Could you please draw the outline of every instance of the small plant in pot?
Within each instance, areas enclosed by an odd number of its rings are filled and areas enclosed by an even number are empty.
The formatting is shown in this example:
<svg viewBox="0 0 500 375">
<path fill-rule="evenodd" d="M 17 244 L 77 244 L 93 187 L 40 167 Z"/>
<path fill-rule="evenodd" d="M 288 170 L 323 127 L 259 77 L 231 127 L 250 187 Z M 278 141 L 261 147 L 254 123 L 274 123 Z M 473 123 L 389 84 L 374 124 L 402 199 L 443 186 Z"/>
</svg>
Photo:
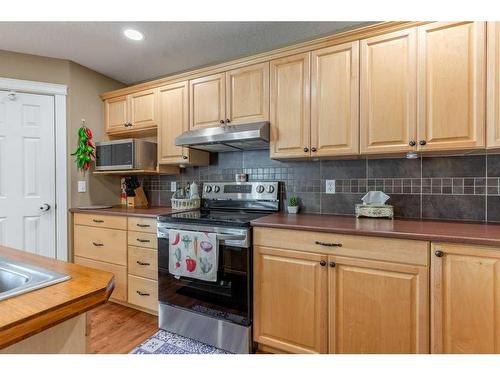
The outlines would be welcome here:
<svg viewBox="0 0 500 375">
<path fill-rule="evenodd" d="M 290 197 L 288 200 L 288 213 L 293 214 L 294 214 L 298 213 L 299 207 L 299 201 L 298 197 Z"/>
</svg>

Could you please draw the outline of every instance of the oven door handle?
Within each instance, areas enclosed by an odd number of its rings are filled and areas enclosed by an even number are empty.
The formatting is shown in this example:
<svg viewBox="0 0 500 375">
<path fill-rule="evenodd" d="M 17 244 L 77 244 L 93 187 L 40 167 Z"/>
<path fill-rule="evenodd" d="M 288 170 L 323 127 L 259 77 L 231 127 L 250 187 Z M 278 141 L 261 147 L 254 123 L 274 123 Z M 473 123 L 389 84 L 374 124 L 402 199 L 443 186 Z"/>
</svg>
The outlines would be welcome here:
<svg viewBox="0 0 500 375">
<path fill-rule="evenodd" d="M 241 240 L 239 241 L 245 240 L 246 236 L 246 234 L 216 234 L 217 240 L 221 241 L 234 240 Z M 169 237 L 168 230 L 164 230 L 158 229 L 158 231 L 162 234 L 162 238 L 168 239 Z"/>
</svg>

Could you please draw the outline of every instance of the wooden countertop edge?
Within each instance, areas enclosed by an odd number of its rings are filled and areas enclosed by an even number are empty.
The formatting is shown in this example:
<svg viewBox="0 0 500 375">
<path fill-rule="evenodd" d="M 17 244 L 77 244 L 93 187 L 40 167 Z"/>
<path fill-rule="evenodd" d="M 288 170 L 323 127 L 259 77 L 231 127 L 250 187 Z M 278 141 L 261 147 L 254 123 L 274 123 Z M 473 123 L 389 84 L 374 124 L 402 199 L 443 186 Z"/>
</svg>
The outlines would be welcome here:
<svg viewBox="0 0 500 375">
<path fill-rule="evenodd" d="M 50 309 L 46 310 L 17 322 L 5 326 L 0 329 L 0 349 L 4 348 L 27 338 L 54 326 L 74 317 L 84 313 L 106 302 L 109 298 L 115 286 L 115 278 L 113 276 L 106 287 L 87 295 L 67 302 Z"/>
<path fill-rule="evenodd" d="M 155 218 L 160 215 L 167 215 L 173 212 L 170 207 L 164 207 L 165 212 L 161 213 L 142 213 L 122 211 L 114 211 L 111 209 L 88 209 L 70 208 L 69 211 L 70 213 L 91 214 L 103 215 L 114 216 L 137 217 L 150 218 Z M 161 210 L 161 208 L 156 208 L 153 210 Z"/>
<path fill-rule="evenodd" d="M 338 234 L 357 235 L 376 237 L 392 238 L 414 240 L 435 242 L 464 243 L 479 245 L 494 246 L 500 246 L 500 240 L 483 238 L 461 236 L 433 235 L 422 233 L 396 232 L 389 232 L 381 230 L 375 230 L 371 231 L 367 230 L 349 229 L 330 227 L 328 228 L 303 225 L 272 223 L 260 222 L 258 220 L 250 222 L 252 227 L 256 227 L 282 229 L 287 229 L 309 231 Z"/>
</svg>

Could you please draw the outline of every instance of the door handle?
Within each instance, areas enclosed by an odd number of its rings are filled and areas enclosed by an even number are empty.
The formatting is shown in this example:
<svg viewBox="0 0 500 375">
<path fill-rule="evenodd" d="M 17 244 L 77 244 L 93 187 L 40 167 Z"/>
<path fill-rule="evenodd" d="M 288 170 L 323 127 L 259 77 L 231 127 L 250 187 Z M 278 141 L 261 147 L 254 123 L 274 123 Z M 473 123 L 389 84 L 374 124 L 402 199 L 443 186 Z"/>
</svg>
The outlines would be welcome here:
<svg viewBox="0 0 500 375">
<path fill-rule="evenodd" d="M 49 204 L 45 203 L 43 203 L 43 204 L 39 206 L 39 210 L 43 212 L 48 211 L 50 210 L 51 206 Z"/>
</svg>

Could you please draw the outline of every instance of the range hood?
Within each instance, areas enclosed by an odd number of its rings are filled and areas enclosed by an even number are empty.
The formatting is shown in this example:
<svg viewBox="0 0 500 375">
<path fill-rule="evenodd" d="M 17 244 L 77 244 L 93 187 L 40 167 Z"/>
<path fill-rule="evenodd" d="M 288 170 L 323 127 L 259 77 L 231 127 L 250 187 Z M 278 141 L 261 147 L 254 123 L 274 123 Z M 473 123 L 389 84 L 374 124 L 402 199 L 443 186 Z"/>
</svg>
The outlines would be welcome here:
<svg viewBox="0 0 500 375">
<path fill-rule="evenodd" d="M 248 124 L 219 126 L 215 127 L 199 129 L 185 132 L 176 138 L 175 143 L 178 146 L 183 146 L 195 149 L 212 152 L 222 152 L 246 150 L 265 149 L 269 149 L 269 140 L 270 126 L 269 122 L 257 122 Z"/>
</svg>

